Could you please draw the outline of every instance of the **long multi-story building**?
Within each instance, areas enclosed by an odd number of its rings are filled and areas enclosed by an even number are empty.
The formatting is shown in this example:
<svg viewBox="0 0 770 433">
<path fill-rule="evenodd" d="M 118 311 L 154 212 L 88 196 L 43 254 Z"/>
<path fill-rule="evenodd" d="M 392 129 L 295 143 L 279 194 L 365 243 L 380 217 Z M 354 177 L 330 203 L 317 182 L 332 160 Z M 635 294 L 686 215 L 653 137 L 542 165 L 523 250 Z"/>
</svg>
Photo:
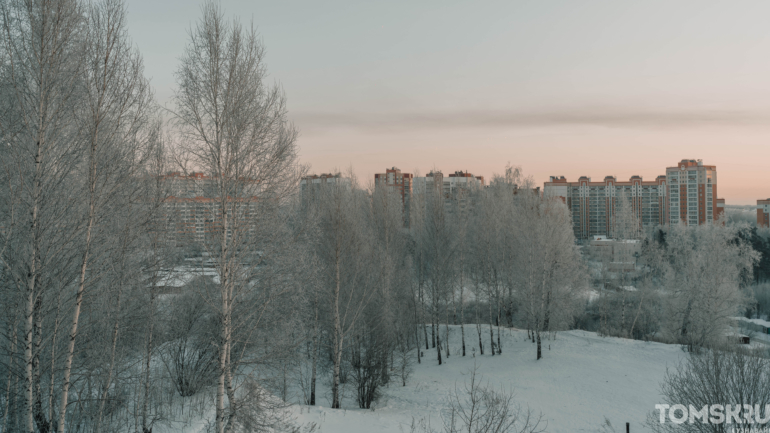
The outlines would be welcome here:
<svg viewBox="0 0 770 433">
<path fill-rule="evenodd" d="M 304 195 L 312 191 L 320 189 L 321 185 L 328 184 L 343 184 L 350 185 L 351 181 L 349 178 L 344 177 L 339 173 L 334 174 L 330 173 L 323 173 L 319 175 L 315 175 L 315 174 L 302 177 L 300 181 L 300 193 Z"/>
<path fill-rule="evenodd" d="M 592 182 L 588 176 L 581 176 L 577 182 L 568 182 L 563 176 L 557 177 L 552 176 L 550 181 L 544 184 L 544 195 L 554 197 L 561 197 L 571 211 L 576 238 L 586 239 L 595 236 L 614 236 L 615 217 L 621 206 L 620 200 L 624 197 L 631 202 L 631 207 L 636 214 L 641 219 L 640 223 L 645 227 L 660 225 L 666 223 L 666 205 L 665 186 L 666 180 L 664 176 L 658 176 L 655 181 L 643 181 L 642 176 L 633 176 L 627 181 L 619 181 L 613 176 L 606 176 L 602 182 Z"/>
<path fill-rule="evenodd" d="M 178 245 L 186 244 L 193 241 L 202 242 L 209 236 L 213 234 L 221 235 L 224 229 L 221 221 L 222 205 L 221 199 L 218 195 L 218 179 L 207 175 L 201 172 L 194 172 L 187 174 L 179 172 L 169 172 L 161 177 L 167 194 L 161 206 L 164 222 L 166 226 L 165 234 L 167 243 Z M 245 188 L 250 182 L 244 182 L 240 185 L 236 185 L 237 189 L 232 197 L 228 196 L 225 202 L 227 207 L 231 207 L 230 212 L 235 210 L 243 220 L 248 219 L 250 214 L 255 213 L 258 200 L 251 188 Z M 231 237 L 232 231 L 228 229 L 226 236 Z M 252 187 L 257 184 L 251 183 Z"/>
<path fill-rule="evenodd" d="M 577 238 L 585 239 L 595 236 L 614 236 L 615 219 L 621 204 L 619 199 L 623 197 L 630 201 L 631 208 L 639 220 L 640 227 L 647 228 L 682 220 L 685 224 L 702 224 L 718 219 L 717 203 L 716 166 L 704 166 L 701 160 L 683 160 L 675 167 L 666 168 L 666 175 L 660 175 L 653 181 L 644 181 L 641 176 L 633 176 L 627 181 L 619 181 L 613 176 L 606 176 L 602 182 L 592 182 L 588 176 L 581 176 L 577 182 L 570 182 L 562 176 L 552 176 L 544 186 L 544 195 L 554 197 L 560 197 L 571 211 L 574 231 Z"/>
<path fill-rule="evenodd" d="M 770 198 L 766 199 L 761 199 L 757 200 L 757 227 L 770 227 Z"/>
</svg>

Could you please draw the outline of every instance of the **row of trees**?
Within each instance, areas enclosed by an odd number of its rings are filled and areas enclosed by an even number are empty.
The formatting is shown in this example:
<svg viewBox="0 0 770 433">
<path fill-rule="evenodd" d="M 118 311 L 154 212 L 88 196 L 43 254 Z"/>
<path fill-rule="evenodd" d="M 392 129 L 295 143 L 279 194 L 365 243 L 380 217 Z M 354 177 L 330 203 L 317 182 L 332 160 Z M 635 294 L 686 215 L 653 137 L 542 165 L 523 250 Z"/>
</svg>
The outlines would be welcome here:
<svg viewBox="0 0 770 433">
<path fill-rule="evenodd" d="M 288 122 L 282 89 L 265 85 L 264 50 L 253 28 L 225 19 L 217 3 L 206 3 L 179 64 L 174 109 L 164 124 L 143 71 L 142 59 L 127 35 L 125 5 L 119 0 L 89 3 L 76 0 L 10 0 L 1 3 L 0 70 L 0 183 L 0 298 L 2 302 L 2 431 L 152 431 L 153 424 L 177 419 L 173 391 L 185 398 L 213 385 L 216 431 L 223 432 L 266 421 L 250 408 L 263 400 L 253 369 L 290 343 L 275 337 L 291 319 L 292 296 L 297 294 L 296 280 L 289 277 L 295 255 L 290 250 L 294 233 L 285 213 L 303 170 L 297 164 L 296 131 Z M 170 193 L 163 176 L 169 168 L 205 170 L 214 178 L 217 228 L 194 246 L 208 257 L 205 266 L 216 278 L 197 278 L 192 300 L 169 301 L 158 294 L 174 266 L 184 260 L 187 249 L 170 249 L 162 205 Z M 180 323 L 168 314 L 188 318 Z"/>
</svg>

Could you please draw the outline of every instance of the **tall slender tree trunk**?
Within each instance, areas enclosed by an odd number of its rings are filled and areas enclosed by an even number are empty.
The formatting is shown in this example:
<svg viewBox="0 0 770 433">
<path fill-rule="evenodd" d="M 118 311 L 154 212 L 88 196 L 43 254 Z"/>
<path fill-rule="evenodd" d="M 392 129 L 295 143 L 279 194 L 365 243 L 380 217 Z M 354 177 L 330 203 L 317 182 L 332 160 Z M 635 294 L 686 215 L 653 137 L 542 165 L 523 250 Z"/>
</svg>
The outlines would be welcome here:
<svg viewBox="0 0 770 433">
<path fill-rule="evenodd" d="M 332 391 L 332 408 L 336 409 L 340 407 L 340 397 L 339 393 L 340 375 L 340 371 L 343 339 L 339 305 L 339 299 L 341 287 L 340 266 L 341 257 L 338 249 L 335 261 L 335 265 L 336 279 L 333 297 L 334 297 L 333 315 L 334 329 L 335 333 L 334 340 L 334 365 Z"/>
<path fill-rule="evenodd" d="M 438 365 L 442 365 L 441 346 L 440 336 L 440 332 L 439 331 L 436 335 L 437 344 L 436 349 L 437 355 Z"/>
<path fill-rule="evenodd" d="M 488 302 L 489 327 L 491 351 L 491 355 L 494 356 L 496 351 L 495 346 L 493 326 L 492 308 L 492 304 L 491 293 Z"/>
<path fill-rule="evenodd" d="M 415 300 L 413 295 L 414 309 L 414 315 L 416 328 L 415 326 L 414 330 L 415 340 L 415 344 L 417 355 L 418 364 L 421 364 L 421 345 L 419 339 L 419 327 L 420 322 L 418 313 L 418 309 L 417 300 Z M 407 366 L 403 364 L 402 369 L 403 369 Z M 406 342 L 408 345 L 408 338 Z"/>
<path fill-rule="evenodd" d="M 445 326 L 445 342 L 446 358 L 448 359 L 450 356 L 449 334 L 449 330 L 448 326 L 449 320 L 449 312 L 448 305 L 445 312 L 445 317 L 446 321 Z"/>
<path fill-rule="evenodd" d="M 57 307 L 53 332 L 51 342 L 51 358 L 50 380 L 48 394 L 48 421 L 49 419 L 48 431 L 52 432 L 57 430 L 56 422 L 54 412 L 55 377 L 56 371 L 56 353 L 57 341 L 59 333 L 59 328 L 61 324 L 60 318 L 61 304 L 61 290 L 57 294 Z"/>
<path fill-rule="evenodd" d="M 225 412 L 225 396 L 228 395 L 229 351 L 231 336 L 232 305 L 231 292 L 233 284 L 229 260 L 228 232 L 230 228 L 229 215 L 227 211 L 228 201 L 228 192 L 225 185 L 220 185 L 221 191 L 219 197 L 222 215 L 222 238 L 220 242 L 220 288 L 222 308 L 221 329 L 221 341 L 219 351 L 219 374 L 216 398 L 217 402 L 216 427 L 218 433 L 225 433 L 232 420 Z M 234 400 L 229 400 L 230 413 L 234 408 Z"/>
<path fill-rule="evenodd" d="M 633 339 L 633 332 L 634 334 L 635 324 L 636 324 L 639 317 L 642 305 L 645 295 L 644 291 L 640 298 L 640 299 L 637 311 L 629 333 L 629 337 Z"/>
<path fill-rule="evenodd" d="M 96 433 L 101 433 L 104 409 L 113 377 L 114 372 L 118 337 L 119 333 L 119 317 L 121 305 L 121 301 L 123 284 L 122 283 L 123 279 L 122 274 L 119 280 L 117 297 L 116 302 L 115 318 L 113 328 L 110 353 L 110 363 L 108 369 L 108 374 L 107 379 L 104 384 L 99 404 L 99 407 L 96 424 Z"/>
<path fill-rule="evenodd" d="M 502 352 L 501 339 L 500 334 L 501 312 L 501 307 L 498 303 L 497 318 L 497 346 L 498 354 L 501 354 Z"/>
<path fill-rule="evenodd" d="M 35 305 L 35 317 L 34 334 L 35 348 L 33 352 L 33 366 L 35 402 L 34 405 L 34 419 L 40 433 L 48 433 L 50 424 L 45 415 L 43 410 L 42 401 L 41 370 L 40 355 L 42 351 L 42 329 L 43 325 L 42 304 L 42 295 L 38 295 Z"/>
<path fill-rule="evenodd" d="M 316 395 L 317 361 L 319 348 L 319 329 L 318 318 L 319 314 L 317 302 L 317 293 L 314 297 L 314 324 L 311 360 L 311 372 L 310 395 L 309 405 L 315 405 Z"/>
<path fill-rule="evenodd" d="M 9 353 L 8 370 L 6 391 L 5 402 L 5 406 L 3 412 L 2 429 L 2 433 L 7 432 L 9 417 L 10 405 L 12 394 L 12 380 L 14 375 L 9 373 L 13 371 L 16 352 L 17 338 L 17 316 L 14 315 L 14 320 L 12 324 L 9 323 L 9 330 L 11 338 Z"/>
<path fill-rule="evenodd" d="M 33 368 L 33 343 L 35 304 L 38 295 L 36 286 L 38 269 L 38 254 L 39 242 L 38 238 L 40 198 L 42 191 L 41 185 L 42 169 L 42 134 L 39 130 L 36 152 L 35 165 L 35 174 L 33 182 L 33 202 L 31 227 L 32 239 L 32 247 L 30 253 L 30 264 L 28 276 L 26 300 L 25 335 L 25 365 L 26 395 L 25 426 L 28 433 L 34 433 L 33 408 L 34 404 L 33 389 L 34 385 Z M 41 129 L 43 122 L 41 117 L 38 122 Z M 43 102 L 41 97 L 41 106 Z"/>
<path fill-rule="evenodd" d="M 142 433 L 151 433 L 151 428 L 148 422 L 148 411 L 150 392 L 151 360 L 152 360 L 153 346 L 155 307 L 155 292 L 156 288 L 155 279 L 153 279 L 153 283 L 150 289 L 150 320 L 147 338 L 145 363 L 144 368 L 144 396 L 142 404 L 141 417 Z"/>
<path fill-rule="evenodd" d="M 483 342 L 482 333 L 482 329 L 479 318 L 478 306 L 478 302 L 477 302 L 474 308 L 475 318 L 475 323 L 478 336 L 478 341 L 480 353 L 480 355 L 484 355 Z M 477 288 L 477 294 L 478 292 L 478 286 Z"/>
<path fill-rule="evenodd" d="M 97 148 L 99 137 L 99 119 L 97 119 L 96 126 L 91 139 L 88 157 L 89 170 L 88 175 L 88 199 L 89 207 L 85 243 L 85 247 L 81 264 L 80 275 L 69 339 L 68 353 L 65 361 L 58 429 L 59 433 L 64 433 L 66 421 L 66 415 L 69 392 L 71 371 L 75 348 L 75 342 L 77 335 L 79 318 L 85 289 L 94 227 L 96 214 L 96 196 L 97 174 L 96 170 L 97 160 Z"/>
<path fill-rule="evenodd" d="M 464 291 L 462 274 L 461 272 L 460 297 L 460 317 L 461 335 L 462 357 L 466 356 L 465 334 L 464 331 Z"/>
</svg>

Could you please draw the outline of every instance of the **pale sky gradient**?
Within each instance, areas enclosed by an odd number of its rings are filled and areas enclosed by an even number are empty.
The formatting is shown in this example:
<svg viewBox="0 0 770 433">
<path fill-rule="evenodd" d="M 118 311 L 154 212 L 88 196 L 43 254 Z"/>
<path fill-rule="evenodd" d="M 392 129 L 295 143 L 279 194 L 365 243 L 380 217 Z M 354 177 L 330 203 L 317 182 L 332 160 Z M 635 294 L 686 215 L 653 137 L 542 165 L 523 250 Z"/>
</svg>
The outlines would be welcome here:
<svg viewBox="0 0 770 433">
<path fill-rule="evenodd" d="M 503 170 L 507 162 L 519 165 L 541 185 L 551 175 L 563 175 L 572 180 L 583 174 L 598 180 L 609 174 L 625 179 L 637 173 L 650 181 L 683 158 L 700 159 L 718 169 L 718 193 L 730 204 L 755 204 L 757 198 L 770 198 L 770 2 L 764 1 L 533 1 L 286 1 L 222 0 L 227 15 L 255 23 L 265 43 L 271 80 L 281 84 L 287 94 L 291 118 L 300 130 L 301 159 L 317 173 L 352 165 L 363 182 L 390 166 L 424 174 L 435 166 L 446 173 L 461 169 L 486 176 Z M 199 17 L 199 2 L 178 0 L 127 0 L 131 35 L 144 56 L 146 69 L 161 103 L 168 104 L 175 87 L 174 72 L 187 39 L 187 29 Z"/>
</svg>

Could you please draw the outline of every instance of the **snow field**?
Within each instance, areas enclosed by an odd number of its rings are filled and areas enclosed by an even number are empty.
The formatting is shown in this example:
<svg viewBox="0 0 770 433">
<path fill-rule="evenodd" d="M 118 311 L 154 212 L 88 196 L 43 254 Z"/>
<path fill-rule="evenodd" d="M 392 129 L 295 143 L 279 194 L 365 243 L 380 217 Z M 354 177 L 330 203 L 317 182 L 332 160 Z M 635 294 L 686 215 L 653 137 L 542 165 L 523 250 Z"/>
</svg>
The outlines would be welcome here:
<svg viewBox="0 0 770 433">
<path fill-rule="evenodd" d="M 594 333 L 582 331 L 560 332 L 552 339 L 543 341 L 543 359 L 535 361 L 536 346 L 526 339 L 526 331 L 501 328 L 502 355 L 489 356 L 489 326 L 484 327 L 482 334 L 485 345 L 485 356 L 479 356 L 476 328 L 472 325 L 466 327 L 466 357 L 460 357 L 460 326 L 450 326 L 451 357 L 441 366 L 437 365 L 435 349 L 425 350 L 422 364 L 416 364 L 405 388 L 396 377 L 383 390 L 383 396 L 374 410 L 358 410 L 352 384 L 348 383 L 344 391 L 343 410 L 329 410 L 326 395 L 330 393 L 321 379 L 316 407 L 300 405 L 291 407 L 297 422 L 303 424 L 316 423 L 317 431 L 330 433 L 387 432 L 408 432 L 412 420 L 428 419 L 433 427 L 441 427 L 440 413 L 445 404 L 448 392 L 455 386 L 462 387 L 466 376 L 475 363 L 482 380 L 496 387 L 513 388 L 516 402 L 537 412 L 542 412 L 549 433 L 599 432 L 606 416 L 618 432 L 625 431 L 625 423 L 630 422 L 632 433 L 649 431 L 644 425 L 648 413 L 654 411 L 654 405 L 662 402 L 658 388 L 667 367 L 675 367 L 685 354 L 678 346 L 598 336 Z M 471 356 L 472 347 L 476 347 L 476 357 Z M 441 326 L 442 340 L 445 326 Z"/>
</svg>

